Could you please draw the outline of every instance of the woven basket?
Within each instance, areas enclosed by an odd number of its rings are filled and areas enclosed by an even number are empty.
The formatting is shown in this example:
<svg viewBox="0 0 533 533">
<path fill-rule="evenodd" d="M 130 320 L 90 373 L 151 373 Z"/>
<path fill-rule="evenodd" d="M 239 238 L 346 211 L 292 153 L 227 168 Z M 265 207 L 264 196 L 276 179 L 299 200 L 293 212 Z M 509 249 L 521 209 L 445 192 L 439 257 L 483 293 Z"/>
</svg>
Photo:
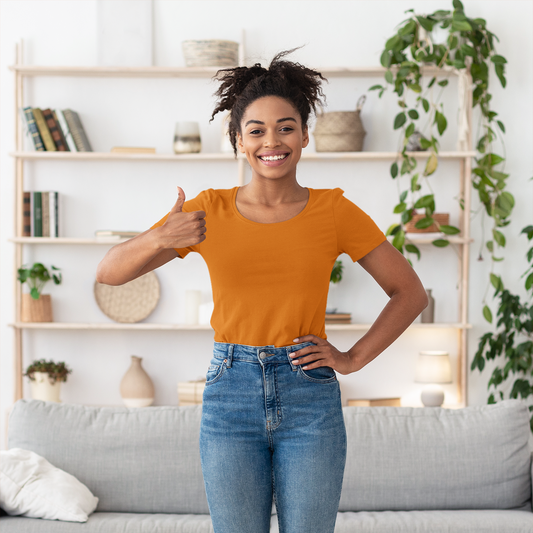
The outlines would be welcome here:
<svg viewBox="0 0 533 533">
<path fill-rule="evenodd" d="M 182 42 L 182 48 L 185 61 L 187 67 L 224 66 L 232 67 L 238 65 L 238 51 L 239 45 L 237 42 L 221 40 L 191 40 Z"/>
<path fill-rule="evenodd" d="M 98 305 L 104 314 L 113 320 L 120 323 L 133 323 L 138 322 L 149 316 L 156 306 L 159 300 L 160 294 L 160 284 L 156 275 L 153 271 L 120 286 L 113 286 L 102 284 L 95 282 L 94 287 L 95 298 Z"/>
<path fill-rule="evenodd" d="M 404 225 L 404 231 L 408 233 L 423 233 L 438 232 L 439 230 L 436 224 L 433 224 L 427 228 L 423 229 L 419 229 L 414 226 L 421 219 L 425 218 L 425 215 L 421 214 L 415 214 L 409 222 Z M 449 214 L 445 213 L 434 213 L 432 216 L 433 220 L 440 225 L 449 225 Z"/>
<path fill-rule="evenodd" d="M 367 96 L 363 95 L 359 100 L 355 111 L 345 112 L 331 112 L 318 114 L 317 116 L 315 129 L 313 133 L 317 152 L 352 152 L 362 151 L 363 147 L 363 141 L 366 134 L 360 116 L 360 112 Z"/>
</svg>

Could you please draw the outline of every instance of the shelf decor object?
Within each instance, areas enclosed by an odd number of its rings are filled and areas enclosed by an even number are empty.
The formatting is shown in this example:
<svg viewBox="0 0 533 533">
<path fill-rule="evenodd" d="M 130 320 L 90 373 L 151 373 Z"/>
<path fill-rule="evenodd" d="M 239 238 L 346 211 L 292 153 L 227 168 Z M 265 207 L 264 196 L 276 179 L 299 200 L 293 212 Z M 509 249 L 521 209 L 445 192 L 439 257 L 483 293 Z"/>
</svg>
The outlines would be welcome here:
<svg viewBox="0 0 533 533">
<path fill-rule="evenodd" d="M 199 126 L 198 122 L 189 121 L 176 122 L 175 129 L 173 149 L 175 154 L 192 153 L 199 153 L 201 150 L 201 142 Z"/>
<path fill-rule="evenodd" d="M 316 125 L 313 134 L 315 141 L 317 152 L 358 152 L 363 150 L 363 141 L 366 134 L 360 117 L 360 113 L 366 97 L 364 94 L 359 100 L 355 111 L 342 111 L 322 113 L 318 113 L 316 117 Z"/>
<path fill-rule="evenodd" d="M 429 384 L 421 393 L 421 401 L 425 407 L 439 407 L 443 405 L 445 393 L 439 385 L 452 383 L 451 367 L 448 353 L 444 351 L 420 351 L 415 372 L 415 382 Z"/>
<path fill-rule="evenodd" d="M 34 362 L 28 366 L 24 375 L 28 377 L 30 381 L 31 393 L 33 399 L 45 401 L 61 402 L 60 397 L 60 386 L 62 382 L 66 382 L 68 374 L 73 371 L 67 367 L 64 362 L 55 363 L 52 360 L 48 361 L 41 359 Z"/>
<path fill-rule="evenodd" d="M 121 381 L 120 388 L 120 393 L 125 405 L 129 407 L 137 408 L 150 406 L 154 400 L 154 386 L 151 379 L 142 366 L 142 358 L 134 355 L 131 355 L 131 365 Z"/>
<path fill-rule="evenodd" d="M 94 287 L 94 293 L 97 304 L 104 314 L 116 322 L 127 323 L 133 323 L 138 322 L 148 317 L 156 307 L 160 297 L 160 285 L 156 274 L 153 271 L 120 286 L 113 286 L 102 284 L 95 282 Z"/>
<path fill-rule="evenodd" d="M 421 323 L 426 324 L 434 322 L 434 317 L 435 301 L 432 295 L 432 289 L 426 289 L 428 300 L 428 304 L 426 308 L 422 311 L 421 315 Z"/>
<path fill-rule="evenodd" d="M 202 404 L 206 380 L 202 379 L 185 382 L 178 382 L 177 390 L 178 398 L 178 402 L 180 406 L 185 406 Z"/>
<path fill-rule="evenodd" d="M 440 226 L 444 226 L 448 227 L 449 223 L 449 214 L 445 213 L 432 213 L 432 220 L 428 218 L 425 214 L 413 214 L 411 220 L 404 224 L 404 229 L 405 233 L 431 233 L 440 231 Z M 420 222 L 419 226 L 424 225 L 425 221 L 428 221 L 430 225 L 425 227 L 417 227 L 417 222 L 424 220 L 424 222 Z"/>
<path fill-rule="evenodd" d="M 189 40 L 182 42 L 182 48 L 185 61 L 187 67 L 232 67 L 238 64 L 239 43 L 233 41 L 221 40 Z"/>
</svg>

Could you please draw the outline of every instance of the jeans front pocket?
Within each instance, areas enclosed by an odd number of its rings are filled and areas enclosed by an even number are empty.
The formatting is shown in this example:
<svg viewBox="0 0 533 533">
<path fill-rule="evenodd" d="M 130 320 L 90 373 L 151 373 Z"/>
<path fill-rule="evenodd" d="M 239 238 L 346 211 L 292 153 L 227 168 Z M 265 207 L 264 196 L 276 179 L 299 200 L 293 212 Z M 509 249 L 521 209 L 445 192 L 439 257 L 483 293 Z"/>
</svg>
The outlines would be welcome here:
<svg viewBox="0 0 533 533">
<path fill-rule="evenodd" d="M 300 366 L 298 366 L 298 373 L 304 378 L 309 381 L 317 383 L 331 383 L 337 380 L 335 372 L 331 367 L 325 366 L 312 369 L 305 370 Z"/>
<path fill-rule="evenodd" d="M 226 365 L 224 361 L 219 363 L 209 365 L 206 375 L 206 386 L 210 385 L 214 383 L 219 380 L 226 370 Z"/>
</svg>

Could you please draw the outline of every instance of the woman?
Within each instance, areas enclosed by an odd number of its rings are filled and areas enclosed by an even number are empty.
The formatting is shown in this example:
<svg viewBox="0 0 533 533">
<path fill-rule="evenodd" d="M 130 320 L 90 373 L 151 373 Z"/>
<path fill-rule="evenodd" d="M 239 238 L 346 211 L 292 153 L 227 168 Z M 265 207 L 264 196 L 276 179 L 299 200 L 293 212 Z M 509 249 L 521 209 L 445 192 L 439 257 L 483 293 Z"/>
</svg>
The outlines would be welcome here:
<svg viewBox="0 0 533 533">
<path fill-rule="evenodd" d="M 234 150 L 245 154 L 253 172 L 250 184 L 228 190 L 206 190 L 187 203 L 182 188 L 174 208 L 151 229 L 111 249 L 99 265 L 97 281 L 113 285 L 123 284 L 191 251 L 200 253 L 209 267 L 215 305 L 211 323 L 215 331 L 215 346 L 204 393 L 200 442 L 203 476 L 215 533 L 268 533 L 273 498 L 275 501 L 281 533 L 333 533 L 340 497 L 347 444 L 336 372 L 347 374 L 360 370 L 390 345 L 427 306 L 426 292 L 407 260 L 391 246 L 372 220 L 338 190 L 304 188 L 296 181 L 296 169 L 302 150 L 309 142 L 307 120 L 322 98 L 320 73 L 283 59 L 288 52 L 277 54 L 267 70 L 259 65 L 219 71 L 218 104 L 212 115 L 228 109 L 231 115 L 229 131 Z M 324 321 L 330 274 L 336 258 L 346 252 L 370 274 L 391 298 L 369 331 L 347 352 L 341 352 L 326 340 Z"/>
</svg>

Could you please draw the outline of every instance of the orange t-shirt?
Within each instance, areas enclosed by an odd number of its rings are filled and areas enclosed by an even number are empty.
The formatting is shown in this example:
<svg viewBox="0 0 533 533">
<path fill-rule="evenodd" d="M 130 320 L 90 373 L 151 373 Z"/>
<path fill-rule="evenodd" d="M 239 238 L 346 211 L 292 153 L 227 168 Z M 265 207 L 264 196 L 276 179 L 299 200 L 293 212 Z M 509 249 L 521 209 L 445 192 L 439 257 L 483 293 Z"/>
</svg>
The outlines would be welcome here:
<svg viewBox="0 0 533 533">
<path fill-rule="evenodd" d="M 208 189 L 183 205 L 183 212 L 202 210 L 206 212 L 206 238 L 201 244 L 175 250 L 183 259 L 191 250 L 199 253 L 207 264 L 211 280 L 214 303 L 211 324 L 215 332 L 215 341 L 256 346 L 274 345 L 278 347 L 294 344 L 293 339 L 311 333 L 325 339 L 325 312 L 331 272 L 335 261 L 341 253 L 346 253 L 356 262 L 383 242 L 387 238 L 369 216 L 344 196 L 341 189 L 310 189 L 307 206 L 296 216 L 286 221 L 275 223 L 258 223 L 242 217 L 235 204 L 238 187 L 230 189 Z M 166 221 L 167 215 L 151 228 L 159 227 Z"/>
</svg>

